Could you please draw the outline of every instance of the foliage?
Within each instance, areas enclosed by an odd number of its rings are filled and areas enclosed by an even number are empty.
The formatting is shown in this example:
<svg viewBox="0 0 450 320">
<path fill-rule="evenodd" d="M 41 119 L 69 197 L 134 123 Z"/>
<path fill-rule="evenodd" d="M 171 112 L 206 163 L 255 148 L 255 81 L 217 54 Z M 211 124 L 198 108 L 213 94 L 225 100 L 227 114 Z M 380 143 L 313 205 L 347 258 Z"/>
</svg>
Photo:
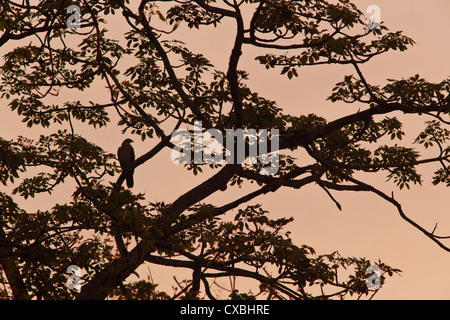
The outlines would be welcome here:
<svg viewBox="0 0 450 320">
<path fill-rule="evenodd" d="M 292 218 L 273 219 L 259 204 L 250 204 L 253 199 L 283 187 L 299 189 L 311 183 L 323 188 L 341 210 L 330 191 L 371 191 L 394 205 L 403 218 L 448 252 L 440 237 L 426 230 L 408 218 L 395 199 L 360 179 L 360 173 L 377 174 L 381 171 L 401 189 L 422 182 L 419 165 L 435 162 L 440 167 L 435 171 L 433 183 L 450 185 L 449 139 L 450 78 L 437 83 L 431 83 L 417 75 L 402 80 L 388 79 L 385 85 L 369 84 L 358 66 L 391 50 L 404 51 L 415 42 L 400 32 L 391 32 L 383 23 L 379 29 L 368 29 L 363 14 L 355 5 L 342 0 L 335 4 L 322 0 L 245 0 L 238 2 L 207 0 L 135 2 L 124 0 L 82 1 L 81 6 L 81 29 L 70 29 L 66 26 L 68 1 L 40 0 L 37 5 L 0 1 L 0 47 L 9 46 L 1 66 L 0 96 L 29 128 L 39 126 L 51 131 L 34 140 L 21 136 L 14 140 L 0 139 L 0 181 L 6 189 L 0 193 L 0 283 L 0 297 L 19 299 L 124 299 L 215 298 L 213 291 L 221 277 L 248 277 L 259 283 L 257 293 L 241 288 L 229 288 L 229 299 L 319 299 L 344 298 L 350 295 L 373 297 L 366 284 L 366 268 L 375 263 L 363 258 L 343 257 L 337 252 L 319 256 L 309 245 L 295 245 L 286 229 Z M 172 147 L 170 136 L 174 129 L 201 121 L 204 129 L 280 129 L 280 170 L 272 176 L 260 175 L 258 166 L 204 163 L 186 166 L 196 175 L 205 176 L 202 183 L 176 198 L 172 203 L 149 203 L 145 196 L 121 187 L 124 180 L 115 157 L 74 131 L 73 122 L 81 122 L 95 129 L 115 125 L 110 122 L 118 115 L 117 128 L 152 144 L 153 148 L 137 159 L 134 166 L 147 165 L 161 150 Z M 284 113 L 282 107 L 250 89 L 248 72 L 239 68 L 241 52 L 249 45 L 262 51 L 255 59 L 267 69 L 277 69 L 290 79 L 300 76 L 303 67 L 325 64 L 347 64 L 354 67 L 355 74 L 345 75 L 328 96 L 330 103 L 340 102 L 361 105 L 362 111 L 330 121 L 316 114 L 294 116 Z M 204 54 L 193 52 L 176 36 L 178 30 L 214 28 L 226 20 L 236 24 L 234 44 L 230 50 L 228 70 L 218 70 Z M 173 296 L 159 290 L 153 280 L 129 280 L 139 267 L 153 264 L 190 270 L 193 277 L 180 282 Z M 432 117 L 415 141 L 416 145 L 440 152 L 435 158 L 424 158 L 418 148 L 400 145 L 405 135 L 397 111 L 417 117 Z M 51 193 L 62 184 L 74 190 L 66 203 L 63 198 L 52 209 L 27 211 L 18 204 L 41 193 Z M 220 207 L 203 201 L 214 193 L 241 186 L 246 181 L 257 182 L 258 189 Z M 99 83 L 106 87 L 110 102 L 76 100 L 53 104 L 51 97 L 90 89 Z M 84 271 L 80 293 L 66 287 L 69 265 L 79 265 Z M 109 36 L 107 22 L 122 22 L 123 38 L 119 41 Z M 378 261 L 384 283 L 385 277 L 401 271 Z M 309 162 L 295 158 L 296 153 L 305 150 L 311 158 Z M 215 174 L 208 177 L 202 168 L 209 165 Z"/>
</svg>

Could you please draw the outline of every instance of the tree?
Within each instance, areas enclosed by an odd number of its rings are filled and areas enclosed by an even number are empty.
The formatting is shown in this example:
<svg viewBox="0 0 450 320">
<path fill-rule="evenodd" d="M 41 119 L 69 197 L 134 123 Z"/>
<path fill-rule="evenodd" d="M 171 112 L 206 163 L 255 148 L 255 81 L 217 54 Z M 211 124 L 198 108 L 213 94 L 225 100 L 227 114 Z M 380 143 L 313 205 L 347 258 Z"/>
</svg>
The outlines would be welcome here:
<svg viewBox="0 0 450 320">
<path fill-rule="evenodd" d="M 0 264 L 2 268 L 2 298 L 29 299 L 121 299 L 216 298 L 211 290 L 217 278 L 233 276 L 253 279 L 259 283 L 259 292 L 253 293 L 234 287 L 229 297 L 233 299 L 254 299 L 260 297 L 275 299 L 324 299 L 352 295 L 373 297 L 366 284 L 368 267 L 373 263 L 364 258 L 343 257 L 337 252 L 318 256 L 310 246 L 294 244 L 285 228 L 293 218 L 271 219 L 268 212 L 252 200 L 283 187 L 299 189 L 315 183 L 340 207 L 330 190 L 374 193 L 393 205 L 404 219 L 445 250 L 450 251 L 435 232 L 427 230 L 409 218 L 395 198 L 360 178 L 360 173 L 378 175 L 384 172 L 400 189 L 421 183 L 420 165 L 434 162 L 440 166 L 434 174 L 434 184 L 450 184 L 448 115 L 450 111 L 449 79 L 433 84 L 417 75 L 401 80 L 388 80 L 384 86 L 369 84 L 359 66 L 375 57 L 392 50 L 404 51 L 415 42 L 400 32 L 391 32 L 383 24 L 378 28 L 367 28 L 363 13 L 354 5 L 343 0 L 333 3 L 324 0 L 162 1 L 141 1 L 137 4 L 119 0 L 81 1 L 79 14 L 66 11 L 71 1 L 40 1 L 38 5 L 2 0 L 0 16 L 0 46 L 20 40 L 31 41 L 28 45 L 17 45 L 5 55 L 0 88 L 1 96 L 29 127 L 40 126 L 53 131 L 34 140 L 21 136 L 11 141 L 0 138 L 1 183 L 11 188 L 12 194 L 0 192 Z M 148 152 L 136 158 L 133 167 L 138 170 L 166 148 L 174 148 L 172 133 L 179 128 L 191 128 L 197 120 L 205 130 L 279 129 L 279 170 L 273 175 L 260 174 L 261 163 L 190 163 L 185 166 L 193 175 L 205 175 L 204 181 L 170 203 L 158 202 L 148 203 L 144 195 L 122 187 L 125 177 L 118 165 L 116 158 L 75 131 L 72 124 L 77 121 L 96 128 L 115 125 L 109 119 L 119 116 L 117 127 L 152 144 Z M 249 47 L 259 48 L 261 53 L 256 59 L 268 69 L 277 68 L 290 79 L 297 77 L 302 67 L 326 64 L 347 64 L 354 68 L 355 75 L 347 75 L 336 86 L 327 100 L 361 105 L 361 111 L 329 121 L 316 114 L 294 116 L 287 114 L 273 101 L 267 99 L 247 86 L 249 73 L 239 67 L 242 51 Z M 230 52 L 227 70 L 217 70 L 203 54 L 190 51 L 182 41 L 172 38 L 178 28 L 213 28 L 225 21 L 234 23 L 235 40 Z M 152 281 L 129 281 L 130 275 L 146 263 L 190 270 L 192 277 L 179 284 L 181 289 L 173 296 L 159 291 Z M 437 148 L 439 156 L 425 157 L 413 148 L 398 145 L 404 135 L 401 121 L 393 114 L 398 111 L 427 119 L 425 128 L 415 141 L 425 148 Z M 74 189 L 69 202 L 59 203 L 47 210 L 26 211 L 17 203 L 41 193 L 52 193 L 57 187 L 74 182 Z M 99 83 L 106 86 L 111 102 L 71 101 L 54 104 L 49 99 L 69 91 L 82 92 Z M 208 196 L 254 181 L 258 188 L 221 207 L 207 202 Z M 67 287 L 67 268 L 74 264 L 84 270 L 80 293 Z M 128 28 L 121 42 L 110 38 L 105 24 L 112 19 L 126 22 Z M 377 261 L 382 273 L 381 282 L 400 270 Z M 310 156 L 308 164 L 295 158 L 301 150 Z M 78 20 L 80 28 L 67 28 L 68 18 Z M 344 269 L 352 271 L 348 276 L 337 276 Z M 55 129 L 66 124 L 67 130 Z"/>
</svg>

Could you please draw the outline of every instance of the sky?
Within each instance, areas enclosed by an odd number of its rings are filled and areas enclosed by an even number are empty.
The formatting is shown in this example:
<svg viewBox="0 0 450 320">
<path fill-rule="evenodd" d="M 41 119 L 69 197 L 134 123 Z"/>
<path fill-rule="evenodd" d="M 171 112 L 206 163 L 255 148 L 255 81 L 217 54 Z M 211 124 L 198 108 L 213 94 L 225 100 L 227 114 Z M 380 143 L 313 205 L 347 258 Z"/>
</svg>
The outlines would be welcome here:
<svg viewBox="0 0 450 320">
<path fill-rule="evenodd" d="M 373 194 L 360 192 L 356 193 L 334 192 L 334 196 L 342 205 L 341 212 L 319 186 L 312 185 L 298 190 L 285 188 L 256 199 L 253 203 L 261 203 L 264 209 L 270 211 L 270 218 L 294 217 L 294 221 L 288 228 L 296 245 L 306 244 L 314 248 L 318 254 L 326 254 L 338 250 L 342 256 L 365 257 L 374 261 L 381 259 L 384 263 L 402 270 L 401 274 L 388 279 L 374 299 L 450 299 L 450 253 L 443 250 L 400 217 L 395 207 Z M 450 26 L 449 22 L 450 1 L 446 0 L 359 0 L 353 1 L 363 12 L 371 5 L 378 5 L 381 10 L 381 19 L 391 31 L 401 30 L 417 44 L 405 52 L 393 51 L 375 58 L 360 67 L 369 83 L 383 85 L 387 79 L 402 79 L 418 74 L 430 81 L 440 82 L 450 76 Z M 259 49 L 244 47 L 239 68 L 250 72 L 250 81 L 246 84 L 266 98 L 276 101 L 286 114 L 298 115 L 314 113 L 330 121 L 338 117 L 355 112 L 359 106 L 333 103 L 326 100 L 335 84 L 354 72 L 349 66 L 318 66 L 300 69 L 298 77 L 291 80 L 279 75 L 279 70 L 267 70 L 254 59 L 256 55 L 264 53 Z M 431 186 L 431 175 L 435 165 L 423 166 L 423 185 L 400 191 L 383 174 L 367 177 L 367 181 L 388 194 L 393 192 L 408 216 L 430 231 L 438 222 L 437 234 L 450 235 L 450 206 L 449 190 L 443 186 Z M 161 201 L 170 202 L 206 178 L 186 173 L 182 166 L 177 166 L 170 161 L 170 152 L 166 150 L 136 170 L 134 192 L 145 192 L 148 201 Z M 192 51 L 201 52 L 210 59 L 217 69 L 226 70 L 234 34 L 234 25 L 225 23 L 216 29 L 204 30 L 177 30 L 176 36 L 185 42 Z M 75 131 L 110 152 L 115 153 L 121 141 L 130 136 L 121 134 L 121 129 L 113 122 L 105 129 L 94 131 L 81 124 L 75 123 Z M 35 137 L 44 131 L 38 128 L 28 129 L 8 107 L 5 101 L 0 101 L 0 136 L 6 139 L 13 139 L 20 135 Z M 64 186 L 51 195 L 43 195 L 22 204 L 25 209 L 51 207 L 55 202 L 70 196 L 70 186 Z M 400 115 L 404 122 L 404 131 L 408 133 L 403 145 L 411 146 L 414 139 L 424 128 L 423 122 Z M 252 190 L 253 185 L 242 189 L 230 188 L 225 192 L 211 196 L 207 201 L 219 205 L 233 200 L 245 191 Z M 69 93 L 59 96 L 62 100 L 79 99 L 106 102 L 109 96 L 100 97 L 97 90 L 89 90 L 82 95 Z M 172 287 L 172 274 L 161 268 L 152 268 L 152 276 L 155 280 L 164 279 L 161 288 Z M 134 148 L 137 156 L 147 152 L 155 143 L 147 139 L 144 143 L 135 138 Z M 111 22 L 108 28 L 119 38 L 124 29 Z M 4 55 L 11 44 L 0 49 L 0 55 Z M 299 154 L 299 162 L 304 161 Z"/>
</svg>

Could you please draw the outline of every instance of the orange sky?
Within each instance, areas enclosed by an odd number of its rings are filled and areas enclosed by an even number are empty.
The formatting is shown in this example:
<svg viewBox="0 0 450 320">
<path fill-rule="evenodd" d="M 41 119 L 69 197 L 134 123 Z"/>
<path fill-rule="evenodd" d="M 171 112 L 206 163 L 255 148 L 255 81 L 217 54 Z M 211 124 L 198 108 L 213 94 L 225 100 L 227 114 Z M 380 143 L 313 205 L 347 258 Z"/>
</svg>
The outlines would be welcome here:
<svg viewBox="0 0 450 320">
<path fill-rule="evenodd" d="M 292 216 L 296 218 L 289 228 L 294 242 L 298 245 L 304 244 L 312 246 L 318 254 L 330 253 L 337 250 L 344 256 L 364 257 L 374 260 L 380 259 L 387 264 L 404 270 L 401 275 L 390 278 L 377 295 L 376 299 L 450 299 L 450 253 L 444 251 L 401 218 L 394 207 L 376 196 L 368 193 L 332 193 L 344 208 L 340 212 L 322 189 L 312 185 L 298 190 L 282 189 L 257 199 L 252 203 L 262 203 L 264 208 L 270 211 L 272 217 Z M 427 80 L 438 82 L 450 76 L 450 0 L 420 0 L 353 0 L 363 12 L 369 5 L 376 4 L 381 8 L 381 18 L 391 31 L 401 30 L 415 41 L 416 45 L 405 52 L 391 52 L 375 58 L 361 67 L 367 80 L 373 84 L 384 84 L 387 78 L 400 79 L 418 73 Z M 326 100 L 335 84 L 354 71 L 349 66 L 321 66 L 304 68 L 299 71 L 299 77 L 291 80 L 279 75 L 279 71 L 268 71 L 253 58 L 264 51 L 246 46 L 239 67 L 250 72 L 249 86 L 266 98 L 275 100 L 285 113 L 296 115 L 315 113 L 330 120 L 357 110 L 359 105 L 333 104 Z M 423 176 L 423 186 L 412 186 L 411 190 L 398 191 L 392 182 L 386 183 L 384 174 L 369 177 L 368 181 L 389 195 L 393 191 L 408 216 L 430 231 L 438 223 L 437 234 L 450 236 L 450 201 L 448 188 L 431 186 L 430 174 L 435 167 L 429 165 L 420 172 L 430 173 Z M 154 159 L 136 169 L 134 192 L 145 192 L 149 201 L 171 201 L 203 180 L 204 176 L 196 177 L 171 163 L 169 150 L 165 150 Z M 225 70 L 234 34 L 234 26 L 225 24 L 214 30 L 176 31 L 193 52 L 203 52 L 213 63 L 217 69 Z M 116 152 L 118 145 L 125 137 L 121 135 L 121 130 L 112 122 L 107 129 L 94 131 L 81 124 L 75 124 L 75 131 L 110 152 Z M 5 101 L 1 101 L 0 136 L 6 139 L 12 139 L 19 135 L 34 137 L 43 131 L 39 128 L 27 129 L 8 108 Z M 59 188 L 52 196 L 43 195 L 22 205 L 26 209 L 48 208 L 55 202 L 70 196 L 70 187 Z M 218 205 L 233 200 L 241 193 L 255 187 L 250 186 L 241 190 L 229 188 L 225 193 L 217 194 L 206 200 Z M 408 140 L 403 141 L 406 147 L 424 127 L 422 121 L 404 122 Z M 78 99 L 106 102 L 109 96 L 99 97 L 98 92 L 86 91 L 81 98 L 80 94 L 60 95 L 61 100 Z M 155 144 L 148 140 L 144 142 L 135 139 L 134 149 L 138 156 L 146 152 Z M 152 276 L 157 283 L 160 278 L 162 269 L 152 268 Z M 107 24 L 118 35 L 124 30 L 114 24 Z M 0 48 L 2 57 L 14 43 L 9 43 L 7 47 Z M 166 280 L 172 281 L 172 273 L 164 275 Z M 171 288 L 171 283 L 161 288 Z"/>
</svg>

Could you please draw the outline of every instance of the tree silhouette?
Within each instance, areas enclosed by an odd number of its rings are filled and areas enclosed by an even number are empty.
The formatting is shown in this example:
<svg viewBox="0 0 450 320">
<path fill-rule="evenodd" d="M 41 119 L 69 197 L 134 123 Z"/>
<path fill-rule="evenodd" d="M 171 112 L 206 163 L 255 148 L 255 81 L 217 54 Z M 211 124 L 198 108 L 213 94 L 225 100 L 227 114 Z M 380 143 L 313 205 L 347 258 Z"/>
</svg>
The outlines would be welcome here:
<svg viewBox="0 0 450 320">
<path fill-rule="evenodd" d="M 0 46 L 14 45 L 4 56 L 0 88 L 1 96 L 29 127 L 40 126 L 52 132 L 34 140 L 21 136 L 11 141 L 0 138 L 0 181 L 13 192 L 0 192 L 0 233 L 1 297 L 19 299 L 123 299 L 216 298 L 211 289 L 220 277 L 250 278 L 259 282 L 259 292 L 250 293 L 244 288 L 232 288 L 230 299 L 319 299 L 373 296 L 366 283 L 368 266 L 375 263 L 363 258 L 343 257 L 337 252 L 318 256 L 310 246 L 294 244 L 285 228 L 293 218 L 272 219 L 261 205 L 249 203 L 254 199 L 282 188 L 302 189 L 305 185 L 316 184 L 340 207 L 330 190 L 372 192 L 393 205 L 404 219 L 445 250 L 450 251 L 443 241 L 444 237 L 427 230 L 409 218 L 395 198 L 360 178 L 359 172 L 374 175 L 386 174 L 400 189 L 422 182 L 417 167 L 431 162 L 440 165 L 434 175 L 434 184 L 450 184 L 448 115 L 450 111 L 449 79 L 434 84 L 416 75 L 400 80 L 388 80 L 384 86 L 369 84 L 359 66 L 381 54 L 394 50 L 404 51 L 415 42 L 400 32 L 390 32 L 386 26 L 368 29 L 364 15 L 355 5 L 342 0 L 335 4 L 323 0 L 167 1 L 142 1 L 131 4 L 124 0 L 80 1 L 80 28 L 67 28 L 69 1 L 58 1 L 27 2 L 2 1 L 0 13 Z M 133 168 L 148 165 L 159 152 L 175 147 L 170 137 L 177 128 L 191 128 L 199 120 L 204 129 L 257 129 L 279 129 L 279 171 L 272 175 L 260 174 L 261 163 L 188 163 L 185 168 L 196 175 L 205 175 L 203 182 L 181 195 L 173 195 L 175 201 L 149 203 L 144 196 L 122 186 L 125 179 L 114 154 L 107 153 L 74 130 L 73 122 L 82 122 L 94 128 L 114 126 L 148 141 L 153 147 L 134 161 Z M 279 68 L 281 74 L 294 79 L 302 67 L 329 64 L 351 65 L 355 73 L 337 84 L 327 100 L 358 104 L 361 110 L 330 121 L 316 114 L 294 116 L 287 114 L 273 101 L 267 99 L 247 86 L 248 74 L 240 65 L 241 52 L 249 47 L 259 48 L 261 54 L 256 59 L 268 69 Z M 190 51 L 181 40 L 172 37 L 177 29 L 213 28 L 225 21 L 234 23 L 234 41 L 226 70 L 217 70 L 203 54 Z M 173 295 L 159 291 L 153 281 L 129 281 L 131 275 L 146 263 L 190 270 L 192 277 L 179 284 L 180 290 Z M 401 121 L 393 115 L 398 111 L 427 119 L 425 129 L 414 142 L 426 148 L 437 148 L 438 156 L 426 158 L 413 148 L 398 145 L 404 134 Z M 24 211 L 18 203 L 41 193 L 51 193 L 59 185 L 75 183 L 70 202 L 57 204 L 49 210 Z M 98 83 L 108 88 L 110 103 L 67 101 L 61 104 L 48 103 L 48 97 L 83 91 Z M 258 189 L 221 206 L 206 202 L 209 196 L 242 185 L 248 181 L 257 183 Z M 81 291 L 69 290 L 67 268 L 72 265 L 82 267 Z M 108 36 L 107 21 L 124 21 L 128 28 L 120 41 Z M 399 271 L 378 261 L 382 273 L 381 281 Z M 301 151 L 307 151 L 309 160 L 294 158 Z M 110 122 L 112 116 L 120 116 L 117 124 Z M 213 174 L 208 176 L 204 168 L 212 168 Z M 70 126 L 68 130 L 59 130 L 61 124 Z"/>
</svg>

